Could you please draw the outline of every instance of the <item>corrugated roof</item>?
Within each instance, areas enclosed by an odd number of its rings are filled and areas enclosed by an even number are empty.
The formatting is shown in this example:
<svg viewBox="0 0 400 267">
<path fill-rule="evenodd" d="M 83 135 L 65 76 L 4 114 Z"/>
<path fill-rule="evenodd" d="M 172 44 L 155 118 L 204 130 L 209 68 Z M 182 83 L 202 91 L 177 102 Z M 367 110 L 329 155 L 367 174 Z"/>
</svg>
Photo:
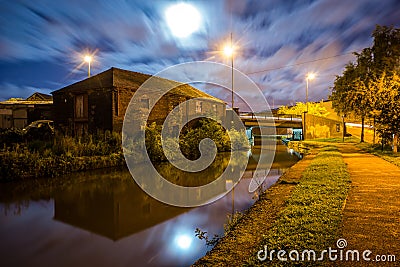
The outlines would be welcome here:
<svg viewBox="0 0 400 267">
<path fill-rule="evenodd" d="M 52 101 L 52 99 L 53 99 L 51 95 L 49 95 L 42 93 L 36 92 L 34 93 L 25 100 L 30 101 Z"/>
<path fill-rule="evenodd" d="M 0 102 L 0 104 L 5 105 L 14 105 L 19 104 L 24 105 L 41 104 L 51 104 L 53 103 L 52 99 L 51 101 L 37 101 L 19 100 L 8 100 Z"/>
<path fill-rule="evenodd" d="M 53 103 L 53 99 L 51 95 L 44 94 L 42 93 L 36 92 L 33 94 L 26 99 L 18 98 L 11 98 L 7 100 L 3 101 L 0 102 L 0 104 L 7 105 L 14 105 L 19 104 L 23 105 L 42 104 L 51 104 Z"/>
</svg>

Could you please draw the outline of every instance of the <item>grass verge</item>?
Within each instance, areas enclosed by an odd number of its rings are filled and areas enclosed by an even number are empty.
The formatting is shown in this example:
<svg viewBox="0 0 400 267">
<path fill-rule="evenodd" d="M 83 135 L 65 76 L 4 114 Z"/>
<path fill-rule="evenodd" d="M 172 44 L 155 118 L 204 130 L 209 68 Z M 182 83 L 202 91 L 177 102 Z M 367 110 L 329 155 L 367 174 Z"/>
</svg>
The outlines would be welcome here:
<svg viewBox="0 0 400 267">
<path fill-rule="evenodd" d="M 349 188 L 350 177 L 345 164 L 340 153 L 333 147 L 327 147 L 322 150 L 305 170 L 298 184 L 294 190 L 291 196 L 286 202 L 285 208 L 281 210 L 277 219 L 263 237 L 263 241 L 246 264 L 250 266 L 257 266 L 267 263 L 273 266 L 286 266 L 291 265 L 302 266 L 306 266 L 310 265 L 310 261 L 301 261 L 303 250 L 313 250 L 317 252 L 316 259 L 320 256 L 318 252 L 333 246 L 338 237 L 338 233 L 342 218 L 341 214 Z M 267 258 L 263 263 L 257 258 L 257 252 L 265 249 L 266 245 L 268 252 Z M 300 253 L 298 261 L 290 261 L 288 254 L 291 250 L 298 250 Z M 288 260 L 287 262 L 277 261 L 277 253 L 280 249 L 288 253 L 284 255 Z M 270 258 L 270 251 L 275 250 L 272 262 Z M 260 253 L 262 258 L 264 253 Z"/>
</svg>

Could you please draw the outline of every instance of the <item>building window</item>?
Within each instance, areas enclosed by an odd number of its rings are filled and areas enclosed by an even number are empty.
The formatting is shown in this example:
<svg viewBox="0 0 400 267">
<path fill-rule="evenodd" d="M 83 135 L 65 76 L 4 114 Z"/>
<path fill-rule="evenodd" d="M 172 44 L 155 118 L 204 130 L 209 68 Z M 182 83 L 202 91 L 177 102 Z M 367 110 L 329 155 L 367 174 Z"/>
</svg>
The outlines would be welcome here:
<svg viewBox="0 0 400 267">
<path fill-rule="evenodd" d="M 197 101 L 196 104 L 196 113 L 202 113 L 203 111 L 203 103 L 201 101 Z"/>
<path fill-rule="evenodd" d="M 114 93 L 114 108 L 115 116 L 119 116 L 119 92 L 117 91 L 115 92 Z"/>
<path fill-rule="evenodd" d="M 175 100 L 175 101 L 172 102 L 172 106 L 169 108 L 172 110 L 176 108 L 176 109 L 179 113 L 181 110 L 180 106 L 180 102 L 179 102 Z"/>
<path fill-rule="evenodd" d="M 212 107 L 214 114 L 217 114 L 217 105 L 215 104 L 213 104 Z"/>
<path fill-rule="evenodd" d="M 149 109 L 150 107 L 149 99 L 147 98 L 145 99 L 141 99 L 140 107 L 145 109 Z"/>
<path fill-rule="evenodd" d="M 87 95 L 82 94 L 80 95 L 76 95 L 75 98 L 75 118 L 87 118 L 88 114 L 87 109 Z"/>
</svg>

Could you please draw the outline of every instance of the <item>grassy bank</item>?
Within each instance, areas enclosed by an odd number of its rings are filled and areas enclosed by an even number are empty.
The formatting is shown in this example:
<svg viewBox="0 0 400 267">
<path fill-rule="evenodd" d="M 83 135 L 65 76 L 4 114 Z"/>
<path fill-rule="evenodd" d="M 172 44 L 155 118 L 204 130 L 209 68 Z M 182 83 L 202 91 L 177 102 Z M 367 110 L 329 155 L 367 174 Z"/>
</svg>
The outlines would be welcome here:
<svg viewBox="0 0 400 267">
<path fill-rule="evenodd" d="M 309 155 L 298 162 L 282 175 L 278 182 L 269 188 L 265 193 L 261 194 L 259 198 L 245 213 L 230 231 L 215 245 L 211 251 L 207 253 L 204 257 L 198 260 L 193 266 L 240 266 L 256 253 L 256 249 L 262 244 L 263 237 L 263 233 L 267 232 L 270 227 L 277 217 L 279 212 L 285 207 L 285 202 L 290 196 L 300 178 L 301 174 L 313 159 L 314 155 Z"/>
<path fill-rule="evenodd" d="M 108 133 L 87 136 L 83 138 L 76 138 L 68 136 L 55 136 L 53 140 L 37 140 L 28 142 L 14 143 L 4 147 L 0 153 L 0 181 L 8 181 L 31 178 L 42 177 L 53 177 L 72 172 L 119 166 L 125 163 L 120 145 L 121 139 L 119 134 L 106 132 Z"/>
<path fill-rule="evenodd" d="M 258 265 L 262 263 L 257 257 L 257 252 L 267 246 L 268 251 L 275 250 L 284 250 L 288 253 L 292 250 L 297 250 L 301 252 L 306 249 L 313 250 L 319 252 L 329 247 L 334 245 L 334 241 L 338 238 L 338 231 L 341 221 L 341 212 L 345 202 L 349 187 L 349 175 L 340 153 L 333 147 L 327 147 L 320 152 L 303 173 L 299 183 L 294 190 L 291 196 L 286 202 L 286 206 L 280 213 L 278 218 L 269 230 L 265 234 L 262 242 L 252 258 L 248 260 L 248 265 Z M 272 263 L 276 265 L 282 264 L 282 262 L 277 261 L 275 253 Z M 301 265 L 301 261 L 292 261 L 293 265 Z M 270 254 L 265 261 L 271 264 Z M 310 263 L 304 262 L 304 266 Z"/>
<path fill-rule="evenodd" d="M 87 156 L 77 157 L 61 155 L 62 156 L 49 156 L 45 157 L 37 153 L 32 153 L 28 152 L 24 153 L 20 153 L 16 151 L 13 151 L 2 154 L 0 158 L 2 162 L 0 169 L 0 181 L 9 181 L 21 179 L 43 177 L 54 177 L 72 172 L 92 170 L 95 169 L 119 166 L 124 166 L 125 160 L 122 153 L 115 153 L 105 156 Z"/>
<path fill-rule="evenodd" d="M 309 155 L 295 165 L 279 179 L 277 183 L 265 192 L 260 198 L 242 217 L 239 223 L 206 256 L 196 262 L 195 266 L 223 266 L 227 265 L 238 266 L 282 265 L 287 266 L 307 266 L 316 264 L 310 262 L 290 261 L 287 253 L 288 262 L 277 261 L 276 252 L 283 249 L 288 253 L 292 250 L 299 250 L 301 260 L 301 252 L 307 249 L 319 252 L 330 247 L 335 247 L 335 242 L 339 237 L 343 209 L 350 185 L 350 180 L 348 171 L 341 155 L 337 150 L 334 143 L 319 142 L 312 144 Z M 266 247 L 269 252 L 275 250 L 272 263 L 269 258 L 264 261 L 258 260 L 258 252 Z M 260 257 L 265 255 L 261 252 Z"/>
</svg>

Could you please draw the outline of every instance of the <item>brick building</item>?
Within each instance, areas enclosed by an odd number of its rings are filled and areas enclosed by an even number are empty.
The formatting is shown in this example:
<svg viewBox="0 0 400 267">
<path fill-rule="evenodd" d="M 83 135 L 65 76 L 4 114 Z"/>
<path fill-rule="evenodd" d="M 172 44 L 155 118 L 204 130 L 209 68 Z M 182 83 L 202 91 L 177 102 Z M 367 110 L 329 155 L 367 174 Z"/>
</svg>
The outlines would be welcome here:
<svg viewBox="0 0 400 267">
<path fill-rule="evenodd" d="M 110 68 L 110 69 L 91 77 L 65 87 L 56 91 L 52 92 L 54 103 L 54 119 L 56 126 L 65 132 L 72 134 L 82 134 L 88 132 L 94 133 L 100 130 L 121 131 L 126 110 L 131 99 L 137 90 L 151 75 L 144 74 L 116 68 Z M 151 111 L 148 123 L 154 122 L 161 123 L 174 107 L 188 99 L 199 98 L 202 99 L 196 102 L 193 107 L 187 107 L 185 116 L 189 116 L 193 113 L 207 114 L 211 112 L 222 121 L 225 118 L 226 106 L 224 102 L 201 91 L 189 85 L 184 84 L 160 78 L 157 78 L 157 82 L 163 83 L 173 83 L 177 86 L 160 99 Z M 147 108 L 153 104 L 155 100 L 151 92 L 147 96 L 140 100 L 141 108 Z"/>
</svg>

